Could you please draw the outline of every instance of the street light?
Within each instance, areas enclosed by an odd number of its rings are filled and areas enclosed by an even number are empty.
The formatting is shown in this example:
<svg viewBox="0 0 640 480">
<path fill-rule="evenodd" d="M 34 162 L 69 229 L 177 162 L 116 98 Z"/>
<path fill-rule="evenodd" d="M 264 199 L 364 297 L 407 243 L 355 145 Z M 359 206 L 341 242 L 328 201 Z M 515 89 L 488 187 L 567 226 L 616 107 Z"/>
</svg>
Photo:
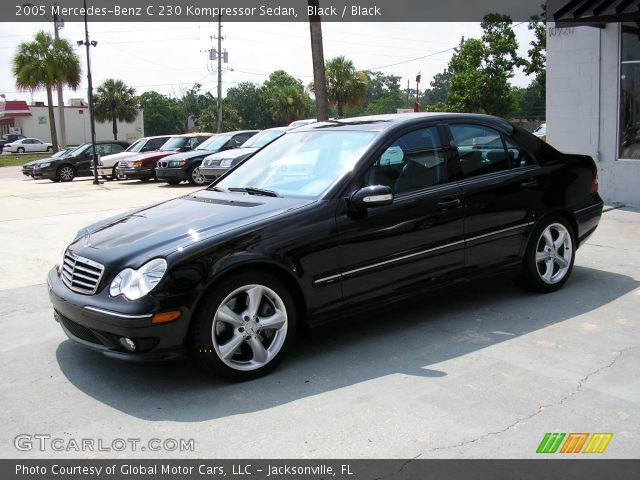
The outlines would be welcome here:
<svg viewBox="0 0 640 480">
<path fill-rule="evenodd" d="M 90 121 L 93 167 L 94 179 L 93 184 L 97 185 L 101 183 L 98 179 L 97 166 L 96 141 L 95 123 L 93 99 L 93 92 L 90 59 L 90 46 L 97 47 L 97 41 L 89 41 L 88 20 L 86 0 L 83 0 L 84 6 L 85 39 L 77 41 L 77 45 L 80 46 L 84 45 L 86 48 L 87 74 L 88 86 L 88 98 Z"/>
</svg>

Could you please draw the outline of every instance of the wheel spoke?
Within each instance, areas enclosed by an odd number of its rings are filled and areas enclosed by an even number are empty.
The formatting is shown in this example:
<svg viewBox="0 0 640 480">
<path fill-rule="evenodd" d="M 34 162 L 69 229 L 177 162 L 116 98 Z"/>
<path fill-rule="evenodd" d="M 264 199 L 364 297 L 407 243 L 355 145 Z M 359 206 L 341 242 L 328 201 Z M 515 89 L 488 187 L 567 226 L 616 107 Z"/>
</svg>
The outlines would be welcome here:
<svg viewBox="0 0 640 480">
<path fill-rule="evenodd" d="M 547 260 L 548 258 L 548 253 L 544 252 L 536 252 L 536 263 L 539 263 Z"/>
<path fill-rule="evenodd" d="M 256 316 L 262 300 L 263 292 L 263 287 L 257 286 L 250 289 L 246 291 L 248 298 L 247 315 L 252 318 Z"/>
<path fill-rule="evenodd" d="M 544 274 L 543 277 L 547 282 L 550 282 L 553 274 L 553 270 L 554 262 L 551 258 L 545 262 L 545 265 L 546 269 Z"/>
<path fill-rule="evenodd" d="M 257 337 L 252 337 L 246 341 L 251 349 L 253 353 L 253 361 L 258 363 L 262 363 L 266 362 L 268 355 L 267 351 Z"/>
<path fill-rule="evenodd" d="M 563 257 L 559 256 L 557 257 L 556 257 L 555 261 L 561 269 L 564 269 L 568 267 L 569 266 L 569 262 Z"/>
<path fill-rule="evenodd" d="M 238 349 L 245 339 L 243 335 L 239 334 L 235 334 L 226 344 L 220 346 L 220 352 L 222 360 L 229 360 Z"/>
<path fill-rule="evenodd" d="M 566 232 L 564 231 L 559 231 L 559 235 L 555 242 L 554 243 L 554 247 L 557 249 L 563 246 L 564 243 L 566 238 Z"/>
<path fill-rule="evenodd" d="M 286 323 L 286 319 L 284 315 L 280 311 L 276 311 L 274 315 L 264 318 L 260 320 L 260 326 L 264 329 L 274 329 L 278 330 Z"/>
<path fill-rule="evenodd" d="M 222 322 L 227 323 L 235 327 L 240 327 L 243 323 L 241 316 L 233 311 L 228 305 L 224 305 L 217 311 L 217 320 Z"/>
<path fill-rule="evenodd" d="M 545 241 L 547 247 L 552 248 L 553 248 L 554 244 L 553 239 L 550 228 L 548 228 L 543 232 L 543 237 Z"/>
</svg>

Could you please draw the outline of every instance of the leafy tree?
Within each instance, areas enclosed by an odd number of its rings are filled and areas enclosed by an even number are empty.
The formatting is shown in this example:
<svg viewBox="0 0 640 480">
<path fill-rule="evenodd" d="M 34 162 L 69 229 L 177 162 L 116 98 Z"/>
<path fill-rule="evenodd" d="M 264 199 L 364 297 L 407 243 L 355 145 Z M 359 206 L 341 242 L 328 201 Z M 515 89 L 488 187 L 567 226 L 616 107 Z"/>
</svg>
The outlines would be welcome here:
<svg viewBox="0 0 640 480">
<path fill-rule="evenodd" d="M 534 38 L 530 43 L 530 48 L 528 51 L 528 59 L 523 59 L 524 72 L 528 75 L 535 75 L 534 81 L 540 97 L 546 98 L 546 5 L 542 4 L 542 14 L 532 17 L 527 28 L 533 32 Z"/>
<path fill-rule="evenodd" d="M 133 122 L 137 116 L 137 111 L 139 104 L 138 99 L 135 95 L 135 89 L 126 85 L 123 81 L 114 79 L 107 79 L 98 87 L 93 99 L 94 107 L 94 114 L 97 121 L 104 122 L 111 121 L 114 140 L 117 140 L 118 131 L 117 126 L 117 121 L 126 122 Z"/>
<path fill-rule="evenodd" d="M 272 122 L 271 114 L 269 110 L 269 106 L 265 98 L 261 93 L 261 89 L 258 85 L 248 82 L 242 82 L 236 86 L 228 89 L 227 94 L 224 100 L 240 117 L 240 128 L 245 129 L 258 129 L 270 127 Z M 225 112 L 224 104 L 223 106 L 223 112 Z"/>
<path fill-rule="evenodd" d="M 32 42 L 21 42 L 18 46 L 17 52 L 12 60 L 12 72 L 15 78 L 17 88 L 22 91 L 32 91 L 40 89 L 46 89 L 51 138 L 54 151 L 58 151 L 58 144 L 53 105 L 52 89 L 57 85 L 66 84 L 75 90 L 80 84 L 80 62 L 79 58 L 68 41 L 61 39 L 56 39 L 50 34 L 44 31 L 39 31 Z"/>
<path fill-rule="evenodd" d="M 140 107 L 144 110 L 144 128 L 145 134 L 150 136 L 166 134 L 174 134 L 183 132 L 183 122 L 181 116 L 181 110 L 179 102 L 175 99 L 166 96 L 154 91 L 148 91 L 139 96 Z"/>
<path fill-rule="evenodd" d="M 352 61 L 347 59 L 343 56 L 339 56 L 327 61 L 326 66 L 327 92 L 329 100 L 336 108 L 339 117 L 344 117 L 344 106 L 358 106 L 363 104 L 365 100 L 367 92 L 368 78 L 366 73 L 362 71 L 356 71 Z"/>
<path fill-rule="evenodd" d="M 273 72 L 270 76 L 263 84 L 261 88 L 261 95 L 267 105 L 272 118 L 277 124 L 288 124 L 295 120 L 304 118 L 312 112 L 313 108 L 313 103 L 304 88 L 302 82 L 282 70 L 278 70 Z"/>
<path fill-rule="evenodd" d="M 518 45 L 510 17 L 494 13 L 485 16 L 481 24 L 484 32 L 481 39 L 462 39 L 449 63 L 448 70 L 451 75 L 447 98 L 447 103 L 452 111 L 477 112 L 507 117 L 518 107 L 509 82 L 514 75 L 514 69 L 523 64 L 517 53 Z"/>
<path fill-rule="evenodd" d="M 213 101 L 200 112 L 196 122 L 196 128 L 200 131 L 204 131 L 215 132 L 217 129 L 217 101 Z M 222 132 L 239 130 L 244 128 L 242 124 L 242 117 L 230 103 L 224 97 L 222 106 L 223 112 Z"/>
<path fill-rule="evenodd" d="M 446 67 L 443 72 L 436 74 L 430 84 L 430 88 L 425 90 L 422 100 L 422 106 L 424 110 L 427 104 L 428 105 L 442 104 L 446 102 L 452 74 Z"/>
</svg>

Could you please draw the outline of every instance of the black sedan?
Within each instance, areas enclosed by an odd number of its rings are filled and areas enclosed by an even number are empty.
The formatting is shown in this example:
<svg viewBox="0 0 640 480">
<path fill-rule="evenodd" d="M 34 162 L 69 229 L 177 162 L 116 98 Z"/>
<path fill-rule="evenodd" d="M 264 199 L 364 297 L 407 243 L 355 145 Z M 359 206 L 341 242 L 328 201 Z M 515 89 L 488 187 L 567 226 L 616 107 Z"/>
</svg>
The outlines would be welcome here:
<svg viewBox="0 0 640 480">
<path fill-rule="evenodd" d="M 257 130 L 245 130 L 218 134 L 213 136 L 198 146 L 195 150 L 188 152 L 174 154 L 159 160 L 155 172 L 156 178 L 169 184 L 176 185 L 186 180 L 193 185 L 202 185 L 208 182 L 201 173 L 199 168 L 203 159 L 212 154 L 218 152 L 237 148 L 258 132 Z"/>
<path fill-rule="evenodd" d="M 366 117 L 312 124 L 289 132 L 242 163 L 207 188 L 170 201 L 96 223 L 79 232 L 47 279 L 56 318 L 70 339 L 112 357 L 137 361 L 171 359 L 189 352 L 208 370 L 235 379 L 249 379 L 268 372 L 280 361 L 293 342 L 298 329 L 342 318 L 351 313 L 412 297 L 463 281 L 511 271 L 523 287 L 541 293 L 558 290 L 570 277 L 577 248 L 596 230 L 604 206 L 597 192 L 597 168 L 589 156 L 562 154 L 523 129 L 493 116 L 432 113 Z"/>
<path fill-rule="evenodd" d="M 85 143 L 68 152 L 64 156 L 57 158 L 52 158 L 45 161 L 40 161 L 34 166 L 33 173 L 33 177 L 37 179 L 49 179 L 55 182 L 71 182 L 75 177 L 90 176 L 94 174 L 92 169 L 93 161 L 93 151 L 91 143 Z M 119 141 L 96 141 L 96 155 L 101 156 L 122 152 L 129 146 L 129 142 Z"/>
<path fill-rule="evenodd" d="M 27 162 L 22 166 L 22 173 L 26 176 L 33 177 L 33 173 L 35 168 L 37 164 L 49 162 L 60 158 L 65 156 L 71 152 L 75 148 L 66 148 L 60 150 L 52 156 L 38 159 Z"/>
<path fill-rule="evenodd" d="M 286 127 L 278 127 L 264 130 L 247 140 L 241 147 L 212 154 L 204 158 L 199 169 L 202 176 L 208 181 L 212 181 L 227 172 L 232 167 L 244 160 L 261 148 L 265 146 L 283 135 L 289 129 Z"/>
</svg>

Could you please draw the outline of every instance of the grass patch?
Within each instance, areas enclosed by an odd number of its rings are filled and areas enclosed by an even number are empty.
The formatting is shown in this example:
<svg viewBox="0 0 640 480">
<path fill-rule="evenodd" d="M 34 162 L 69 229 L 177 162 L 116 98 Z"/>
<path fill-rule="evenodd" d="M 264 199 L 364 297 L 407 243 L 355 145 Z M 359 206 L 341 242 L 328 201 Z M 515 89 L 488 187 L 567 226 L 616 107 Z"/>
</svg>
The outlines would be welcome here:
<svg viewBox="0 0 640 480">
<path fill-rule="evenodd" d="M 44 158 L 51 156 L 51 153 L 38 153 L 36 154 L 4 154 L 0 155 L 0 167 L 9 166 L 21 166 L 25 163 L 34 160 Z"/>
</svg>

